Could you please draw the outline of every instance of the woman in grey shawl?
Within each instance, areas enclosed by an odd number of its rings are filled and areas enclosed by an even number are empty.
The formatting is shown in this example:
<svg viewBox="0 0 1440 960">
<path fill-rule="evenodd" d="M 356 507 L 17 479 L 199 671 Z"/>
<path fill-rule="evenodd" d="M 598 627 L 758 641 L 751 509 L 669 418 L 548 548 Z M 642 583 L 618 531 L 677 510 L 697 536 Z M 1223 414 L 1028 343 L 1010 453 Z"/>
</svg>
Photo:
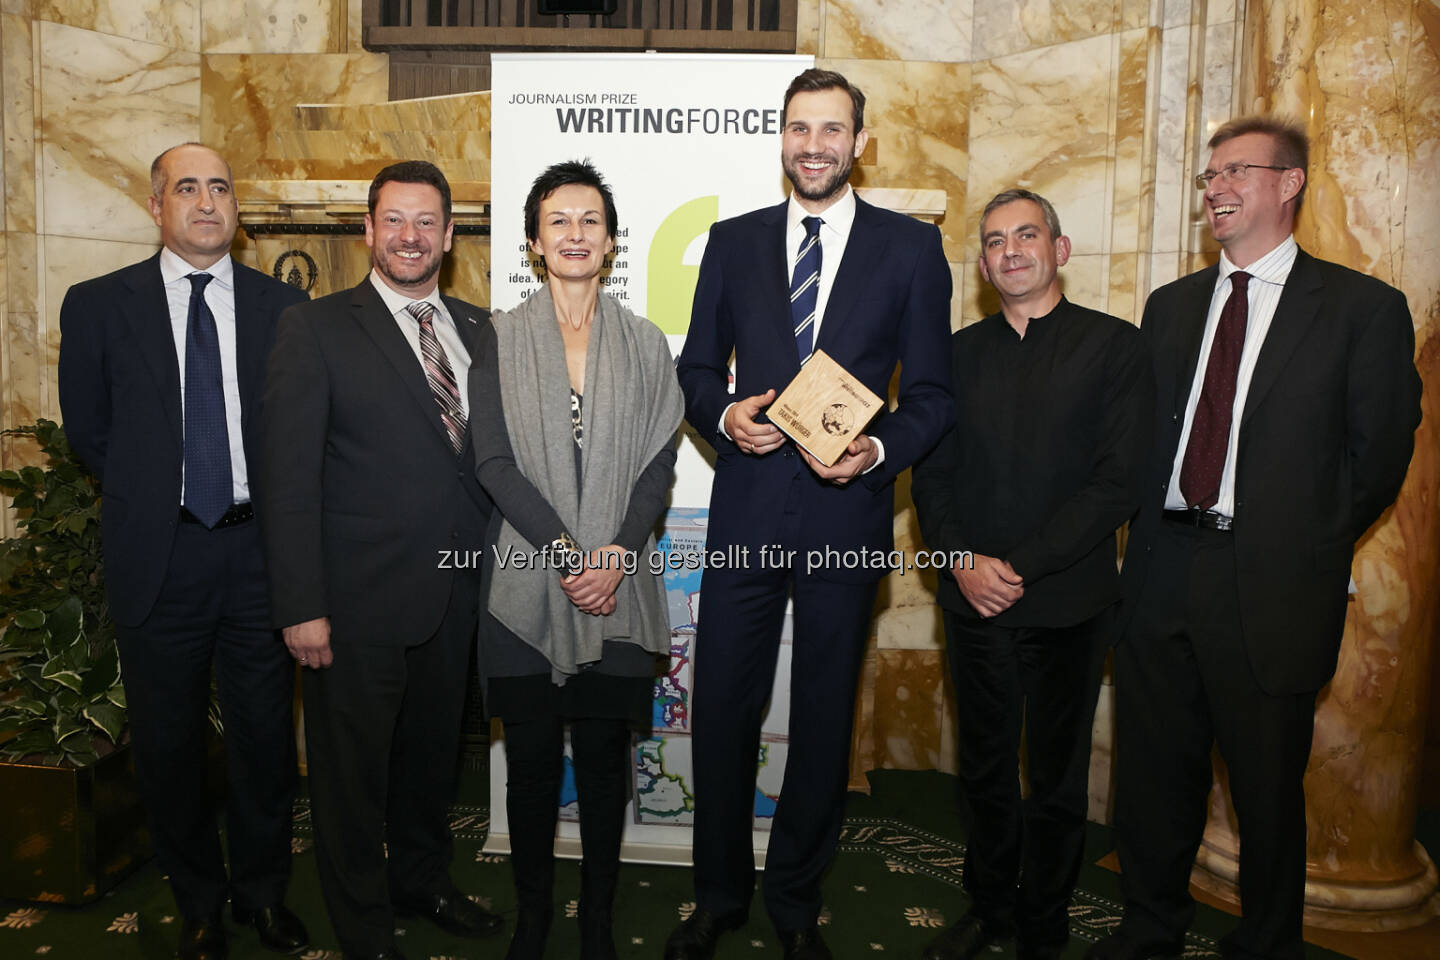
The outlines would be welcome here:
<svg viewBox="0 0 1440 960">
<path fill-rule="evenodd" d="M 508 766 L 507 807 L 519 912 L 506 960 L 542 957 L 553 911 L 553 845 L 562 772 L 563 727 L 569 722 L 584 855 L 579 913 L 582 960 L 615 958 L 611 921 L 632 756 L 632 730 L 649 726 L 657 657 L 669 656 L 669 620 L 661 578 L 652 573 L 653 533 L 673 477 L 676 432 L 684 407 L 664 334 L 600 289 L 600 274 L 616 237 L 616 216 L 610 188 L 589 162 L 566 162 L 549 167 L 537 178 L 525 202 L 526 233 L 533 251 L 545 261 L 547 283 L 512 311 L 496 312 L 479 337 L 470 374 L 471 420 L 479 479 L 498 506 L 492 520 L 493 551 L 484 567 L 479 662 L 487 708 L 504 722 Z"/>
</svg>

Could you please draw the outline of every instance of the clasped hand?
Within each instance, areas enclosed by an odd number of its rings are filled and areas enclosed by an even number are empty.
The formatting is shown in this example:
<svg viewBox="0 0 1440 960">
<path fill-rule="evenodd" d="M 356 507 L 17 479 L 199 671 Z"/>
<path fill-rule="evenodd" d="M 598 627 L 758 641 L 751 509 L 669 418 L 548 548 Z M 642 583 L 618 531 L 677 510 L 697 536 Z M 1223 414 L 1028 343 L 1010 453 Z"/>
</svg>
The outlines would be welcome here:
<svg viewBox="0 0 1440 960">
<path fill-rule="evenodd" d="M 561 586 L 567 597 L 578 609 L 587 614 L 602 616 L 612 614 L 616 607 L 615 593 L 624 575 L 624 548 L 614 543 L 592 551 L 588 556 L 583 570 L 579 573 L 566 576 L 561 579 Z"/>
</svg>

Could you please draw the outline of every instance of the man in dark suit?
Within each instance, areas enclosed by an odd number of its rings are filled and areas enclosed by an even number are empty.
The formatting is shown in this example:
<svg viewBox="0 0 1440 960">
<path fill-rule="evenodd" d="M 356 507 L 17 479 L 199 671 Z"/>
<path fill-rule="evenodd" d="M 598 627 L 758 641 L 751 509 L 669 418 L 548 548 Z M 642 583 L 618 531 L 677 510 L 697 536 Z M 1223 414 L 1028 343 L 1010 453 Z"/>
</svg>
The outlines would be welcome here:
<svg viewBox="0 0 1440 960">
<path fill-rule="evenodd" d="M 1206 821 L 1212 743 L 1226 761 L 1243 850 L 1238 878 L 1244 916 L 1220 946 L 1228 958 L 1300 958 L 1306 850 L 1303 777 L 1310 751 L 1316 695 L 1334 673 L 1343 631 L 1353 547 L 1396 496 L 1407 470 L 1420 413 L 1412 321 L 1403 294 L 1379 281 L 1307 255 L 1290 236 L 1305 186 L 1308 146 L 1304 131 L 1266 117 L 1228 122 L 1212 136 L 1210 162 L 1197 179 L 1212 232 L 1223 249 L 1220 263 L 1160 288 L 1149 297 L 1142 326 L 1154 359 L 1158 396 L 1151 476 L 1127 549 L 1123 571 L 1126 623 L 1116 650 L 1118 788 L 1115 820 L 1126 905 L 1121 928 L 1089 951 L 1098 960 L 1178 956 L 1194 909 L 1187 881 Z"/>
<path fill-rule="evenodd" d="M 291 865 L 290 820 L 296 770 L 292 707 L 294 667 L 270 624 L 263 555 L 251 500 L 259 500 L 259 424 L 264 365 L 279 313 L 305 294 L 230 259 L 238 213 L 229 166 L 217 153 L 197 143 L 165 150 L 152 164 L 149 209 L 161 231 L 162 251 L 143 262 L 71 287 L 61 308 L 60 397 L 67 434 L 74 448 L 103 484 L 102 525 L 109 606 L 115 620 L 137 770 L 157 859 L 169 879 L 182 920 L 179 955 L 186 960 L 226 956 L 221 909 L 230 895 L 236 920 L 256 927 L 267 949 L 297 953 L 308 941 L 303 925 L 283 904 Z M 226 730 L 228 879 L 211 801 L 206 794 L 206 731 L 212 668 Z"/>
<path fill-rule="evenodd" d="M 497 933 L 502 922 L 460 893 L 450 879 L 451 839 L 446 812 L 454 794 L 465 680 L 476 627 L 479 576 L 472 563 L 459 570 L 451 552 L 479 550 L 491 508 L 471 465 L 465 390 L 472 339 L 486 311 L 438 293 L 438 271 L 452 238 L 450 185 L 431 163 L 410 160 L 384 168 L 371 183 L 365 234 L 373 269 L 357 286 L 296 308 L 282 316 L 268 371 L 263 476 L 274 493 L 260 514 L 269 558 L 274 619 L 297 662 L 302 663 L 307 757 L 322 888 L 338 940 L 347 958 L 399 958 L 394 939 L 395 910 L 421 914 L 457 936 Z"/>
<path fill-rule="evenodd" d="M 1092 720 L 1120 593 L 1115 533 L 1140 503 L 1155 390 L 1150 360 L 1138 329 L 1126 321 L 1078 306 L 1062 296 L 1058 270 L 1069 260 L 1070 243 L 1050 202 L 1028 190 L 1002 191 L 987 204 L 980 221 L 980 272 L 998 292 L 1003 310 L 955 333 L 951 343 L 956 425 L 914 470 L 913 495 L 927 547 L 949 555 L 938 584 L 957 719 L 959 773 L 968 815 L 964 885 L 973 902 L 970 911 L 928 945 L 923 960 L 966 960 L 1014 936 L 1018 960 L 1058 960 L 1069 938 L 1068 908 L 1083 856 Z M 1029 795 L 1022 800 L 1018 761 L 1023 729 Z"/>
<path fill-rule="evenodd" d="M 711 230 L 696 289 L 691 323 L 678 368 L 690 422 L 718 453 L 708 527 L 708 549 L 749 548 L 749 567 L 704 571 L 694 673 L 695 912 L 666 943 L 667 960 L 709 958 L 721 934 L 746 922 L 755 881 L 751 829 L 761 717 L 772 685 L 787 594 L 793 591 L 794 627 L 788 757 L 766 859 L 764 896 L 787 958 L 830 958 L 815 925 L 821 908 L 820 878 L 835 850 L 843 811 L 855 689 L 878 579 L 886 572 L 874 553 L 892 549 L 893 479 L 937 441 L 951 419 L 946 358 L 951 280 L 936 228 L 859 201 L 847 182 L 852 163 L 866 147 L 862 93 L 838 73 L 807 69 L 787 89 L 781 160 L 794 189 L 788 202 L 718 223 Z M 820 463 L 765 421 L 762 411 L 798 372 L 814 348 L 820 348 L 882 397 L 899 362 L 899 407 L 882 413 L 831 468 Z M 733 350 L 735 381 L 733 396 L 726 387 Z"/>
</svg>

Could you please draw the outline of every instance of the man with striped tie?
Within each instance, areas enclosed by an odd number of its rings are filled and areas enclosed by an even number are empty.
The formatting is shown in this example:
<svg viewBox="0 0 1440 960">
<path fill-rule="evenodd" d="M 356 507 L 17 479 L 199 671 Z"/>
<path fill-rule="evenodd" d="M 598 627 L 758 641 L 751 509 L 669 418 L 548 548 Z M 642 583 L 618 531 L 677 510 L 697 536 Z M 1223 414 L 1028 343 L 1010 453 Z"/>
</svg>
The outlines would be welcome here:
<svg viewBox="0 0 1440 960">
<path fill-rule="evenodd" d="M 702 960 L 713 956 L 719 936 L 746 923 L 755 884 L 751 831 L 761 718 L 771 689 L 787 595 L 794 603 L 788 755 L 765 864 L 764 903 L 787 959 L 823 960 L 832 956 L 816 928 L 822 904 L 820 879 L 836 848 L 845 797 L 854 696 L 878 580 L 887 570 L 876 557 L 892 549 L 893 480 L 935 443 L 952 419 L 947 363 L 951 280 L 937 228 L 859 200 L 847 181 L 852 165 L 865 149 L 864 95 L 840 74 L 811 68 L 797 77 L 786 92 L 781 160 L 793 190 L 788 201 L 713 225 L 702 261 L 688 335 L 677 367 L 691 425 L 717 450 L 707 549 L 745 548 L 752 562 L 747 569 L 705 569 L 694 663 L 695 912 L 671 935 L 665 949 L 666 960 Z M 762 413 L 818 347 L 883 397 L 899 364 L 898 406 L 879 415 L 831 468 L 818 462 L 767 422 Z M 734 354 L 734 393 L 726 389 Z"/>
<path fill-rule="evenodd" d="M 452 239 L 450 187 L 433 164 L 408 160 L 383 169 L 371 184 L 364 231 L 373 269 L 357 286 L 288 311 L 281 319 L 266 381 L 263 476 L 272 494 L 261 509 L 275 620 L 303 674 L 307 757 L 322 891 L 345 958 L 399 958 L 394 936 L 396 912 L 421 914 L 455 936 L 498 933 L 502 921 L 459 893 L 450 878 L 451 842 L 446 811 L 454 793 L 464 686 L 476 625 L 479 571 L 444 559 L 479 549 L 491 506 L 473 475 L 464 390 L 472 339 L 486 311 L 438 292 L 438 272 Z"/>
</svg>

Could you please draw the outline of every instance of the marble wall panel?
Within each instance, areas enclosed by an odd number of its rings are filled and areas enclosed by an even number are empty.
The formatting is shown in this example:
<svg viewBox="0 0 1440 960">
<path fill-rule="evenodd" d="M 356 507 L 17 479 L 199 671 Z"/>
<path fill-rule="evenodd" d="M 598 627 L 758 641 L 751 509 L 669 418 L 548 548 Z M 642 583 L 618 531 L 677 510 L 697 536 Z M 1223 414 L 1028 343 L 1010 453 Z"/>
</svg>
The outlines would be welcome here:
<svg viewBox="0 0 1440 960">
<path fill-rule="evenodd" d="M 38 276 L 38 242 L 35 234 L 23 232 L 6 232 L 5 237 L 6 288 L 6 310 L 21 313 L 37 313 L 40 308 Z"/>
<path fill-rule="evenodd" d="M 46 373 L 41 366 L 40 331 L 40 319 L 38 314 L 11 311 L 6 314 L 4 346 L 8 379 L 4 421 L 6 425 L 31 423 L 44 414 L 43 395 Z"/>
<path fill-rule="evenodd" d="M 1148 223 L 1143 216 L 1154 196 L 1154 163 L 1147 150 L 1147 133 L 1153 81 L 1158 78 L 1158 57 L 1152 57 L 1152 51 L 1158 53 L 1159 30 L 1137 29 L 1117 35 L 1117 58 L 1113 145 L 1113 187 L 1108 251 L 1134 252 L 1140 249 L 1142 229 L 1148 241 Z"/>
<path fill-rule="evenodd" d="M 305 130 L 374 130 L 397 131 L 415 130 L 454 131 L 490 131 L 491 95 L 489 90 L 417 99 L 371 102 L 342 102 L 304 103 L 296 107 L 297 125 Z"/>
<path fill-rule="evenodd" d="M 342 51 L 347 43 L 348 0 L 248 0 L 244 3 L 209 3 L 204 8 L 203 49 L 206 53 L 330 53 Z"/>
<path fill-rule="evenodd" d="M 1161 16 L 1161 25 L 1167 28 L 1189 24 L 1197 21 L 1204 4 L 1201 0 L 1161 0 L 1162 7 Z"/>
<path fill-rule="evenodd" d="M 944 716 L 944 655 L 941 651 L 879 649 L 877 655 L 874 701 L 875 757 L 877 767 L 893 769 L 932 769 L 941 764 L 940 731 Z"/>
<path fill-rule="evenodd" d="M 1164 29 L 1161 37 L 1158 100 L 1156 122 L 1154 193 L 1150 250 L 1161 252 L 1179 251 L 1188 248 L 1189 219 L 1194 208 L 1193 192 L 1186 180 L 1189 170 L 1187 163 L 1190 142 L 1188 116 L 1190 28 L 1188 24 Z M 1152 284 L 1158 283 L 1152 274 Z"/>
<path fill-rule="evenodd" d="M 274 55 L 210 54 L 204 56 L 201 73 L 202 105 L 201 137 L 227 157 L 238 179 L 273 176 L 279 171 L 261 166 L 260 160 L 268 155 L 273 133 L 298 129 L 297 103 L 361 103 L 384 102 L 388 91 L 388 57 L 363 52 L 350 54 Z"/>
<path fill-rule="evenodd" d="M 820 55 L 821 50 L 821 41 L 824 18 L 824 9 L 825 0 L 798 0 L 797 8 L 796 39 L 796 54 Z"/>
<path fill-rule="evenodd" d="M 1137 278 L 1141 255 L 1137 253 L 1111 253 L 1109 257 L 1109 269 L 1106 281 L 1106 312 L 1138 325 L 1143 314 L 1143 306 L 1149 291 L 1140 287 Z"/>
<path fill-rule="evenodd" d="M 33 44 L 31 22 L 27 17 L 0 13 L 0 124 L 4 132 L 3 151 L 0 155 L 4 170 L 4 229 L 33 232 L 36 227 L 35 139 Z"/>
<path fill-rule="evenodd" d="M 998 191 L 1021 185 L 1045 195 L 1055 206 L 1062 222 L 1071 233 L 1075 251 L 1082 254 L 1102 252 L 1110 218 L 1105 199 L 1110 171 L 1109 144 L 1112 74 L 1112 40 L 1104 35 L 1037 51 L 1014 54 L 975 65 L 970 130 L 970 159 L 967 189 L 965 257 L 973 258 L 978 250 L 978 217 L 985 204 Z"/>
<path fill-rule="evenodd" d="M 1397 280 L 1406 293 L 1417 324 L 1417 338 L 1423 343 L 1440 335 L 1440 272 L 1434 268 L 1440 257 L 1440 191 L 1435 185 L 1440 183 L 1440 85 L 1440 3 L 1435 0 L 1416 0 L 1409 41 L 1410 52 L 1402 97 L 1405 126 L 1416 133 L 1407 140 L 1407 197 Z M 1440 704 L 1432 703 L 1431 710 L 1440 717 Z"/>
<path fill-rule="evenodd" d="M 824 56 L 832 58 L 893 59 L 964 62 L 971 59 L 971 28 L 973 0 L 893 0 L 877 3 L 872 0 L 825 0 L 825 37 Z"/>
<path fill-rule="evenodd" d="M 1163 0 L 1120 0 L 1118 28 L 1123 31 L 1148 26 L 1159 26 L 1163 17 Z"/>
<path fill-rule="evenodd" d="M 401 158 L 429 159 L 438 164 L 450 179 L 488 181 L 490 177 L 489 131 L 323 131 L 283 130 L 271 132 L 270 149 L 261 164 L 274 177 L 302 168 L 307 179 L 369 179 L 382 167 Z"/>
<path fill-rule="evenodd" d="M 998 0 L 994 2 L 977 4 L 974 8 L 972 58 L 977 61 L 1105 34 L 1117 28 L 1120 20 L 1120 0 Z"/>
<path fill-rule="evenodd" d="M 364 0 L 347 0 L 345 31 L 345 45 L 344 52 L 358 52 L 362 51 L 363 35 L 363 8 Z"/>
<path fill-rule="evenodd" d="M 875 164 L 855 167 L 851 182 L 858 186 L 905 187 L 946 190 L 947 213 L 939 223 L 948 260 L 963 260 L 964 224 L 960 214 L 965 209 L 969 105 L 971 88 L 971 67 L 967 64 L 855 60 L 823 60 L 818 65 L 840 71 L 865 92 L 867 98 L 866 123 L 875 144 Z"/>
<path fill-rule="evenodd" d="M 170 146 L 199 137 L 199 56 L 154 44 L 38 21 L 41 221 L 41 233 L 123 240 L 152 235 L 157 231 L 144 203 L 149 193 L 149 166 L 155 155 Z"/>
<path fill-rule="evenodd" d="M 198 52 L 200 48 L 201 0 L 76 0 L 34 0 L 33 18 L 116 36 L 153 43 L 174 49 Z M 211 4 L 208 10 L 225 9 L 231 6 L 241 10 L 243 4 Z"/>
</svg>

